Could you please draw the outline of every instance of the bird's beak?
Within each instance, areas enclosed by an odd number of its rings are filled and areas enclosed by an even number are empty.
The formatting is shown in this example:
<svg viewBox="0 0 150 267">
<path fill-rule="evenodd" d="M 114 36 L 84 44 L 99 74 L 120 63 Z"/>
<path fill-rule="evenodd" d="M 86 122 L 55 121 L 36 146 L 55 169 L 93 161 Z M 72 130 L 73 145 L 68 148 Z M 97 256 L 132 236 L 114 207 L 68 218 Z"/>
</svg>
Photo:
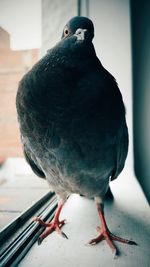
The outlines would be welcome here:
<svg viewBox="0 0 150 267">
<path fill-rule="evenodd" d="M 74 35 L 76 36 L 78 41 L 81 41 L 85 39 L 85 32 L 88 30 L 84 29 L 78 28 L 80 29 L 77 29 Z"/>
</svg>

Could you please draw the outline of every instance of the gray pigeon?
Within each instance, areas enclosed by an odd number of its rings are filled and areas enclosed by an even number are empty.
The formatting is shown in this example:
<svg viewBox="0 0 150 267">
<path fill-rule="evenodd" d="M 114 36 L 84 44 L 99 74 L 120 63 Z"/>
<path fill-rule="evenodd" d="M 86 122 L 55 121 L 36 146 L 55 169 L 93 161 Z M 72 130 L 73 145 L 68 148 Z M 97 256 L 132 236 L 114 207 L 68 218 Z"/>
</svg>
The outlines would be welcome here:
<svg viewBox="0 0 150 267">
<path fill-rule="evenodd" d="M 73 18 L 65 25 L 61 40 L 51 49 L 47 53 L 23 78 L 20 83 L 17 95 L 16 102 L 22 142 L 25 156 L 33 171 L 42 178 L 46 178 L 51 187 L 61 199 L 58 206 L 53 222 L 45 223 L 39 218 L 34 219 L 44 225 L 46 229 L 39 238 L 39 245 L 44 238 L 54 230 L 66 237 L 61 228 L 64 224 L 66 220 L 60 221 L 59 218 L 60 212 L 68 196 L 73 193 L 84 195 L 86 197 L 95 199 L 96 204 L 101 223 L 101 227 L 98 228 L 99 236 L 91 240 L 89 244 L 95 244 L 105 239 L 112 250 L 113 254 L 117 255 L 117 250 L 113 242 L 113 240 L 129 244 L 136 244 L 135 242 L 120 238 L 111 233 L 108 228 L 105 221 L 103 203 L 106 193 L 109 188 L 109 181 L 117 178 L 124 166 L 128 149 L 128 133 L 125 116 L 125 110 L 121 94 L 114 78 L 102 65 L 96 55 L 92 40 L 94 36 L 94 27 L 92 21 L 85 17 L 77 17 Z"/>
</svg>

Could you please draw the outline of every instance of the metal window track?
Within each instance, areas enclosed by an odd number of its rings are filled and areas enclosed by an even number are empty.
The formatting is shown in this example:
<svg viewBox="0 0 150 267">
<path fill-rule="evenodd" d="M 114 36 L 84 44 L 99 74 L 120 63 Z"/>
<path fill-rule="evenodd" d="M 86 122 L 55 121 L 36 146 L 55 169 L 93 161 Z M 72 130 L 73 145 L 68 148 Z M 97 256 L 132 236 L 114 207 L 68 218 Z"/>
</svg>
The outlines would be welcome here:
<svg viewBox="0 0 150 267">
<path fill-rule="evenodd" d="M 6 267 L 10 266 L 13 267 L 18 265 L 18 264 L 37 240 L 39 236 L 43 231 L 45 227 L 41 225 L 37 222 L 30 221 L 31 217 L 36 213 L 38 217 L 39 217 L 44 221 L 49 221 L 53 219 L 55 211 L 57 207 L 57 198 L 55 194 L 56 193 L 50 192 L 43 197 L 39 200 L 33 205 L 20 215 L 11 223 L 0 232 L 0 244 L 3 244 L 4 240 L 8 240 L 10 236 L 14 235 L 17 230 L 18 232 L 18 229 L 22 228 L 22 230 L 17 237 L 6 246 L 0 254 L 0 267 Z M 29 221 L 28 224 L 27 223 L 25 227 L 25 222 Z"/>
</svg>

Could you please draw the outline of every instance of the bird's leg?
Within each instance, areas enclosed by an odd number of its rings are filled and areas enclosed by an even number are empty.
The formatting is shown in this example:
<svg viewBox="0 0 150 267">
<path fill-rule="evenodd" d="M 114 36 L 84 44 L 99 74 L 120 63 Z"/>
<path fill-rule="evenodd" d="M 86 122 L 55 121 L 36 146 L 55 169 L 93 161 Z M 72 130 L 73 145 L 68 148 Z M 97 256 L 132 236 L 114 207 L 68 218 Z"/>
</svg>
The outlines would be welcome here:
<svg viewBox="0 0 150 267">
<path fill-rule="evenodd" d="M 114 245 L 113 240 L 118 241 L 122 243 L 133 245 L 138 245 L 133 241 L 132 241 L 125 239 L 119 237 L 111 233 L 108 228 L 105 220 L 104 213 L 104 207 L 102 201 L 97 201 L 98 199 L 100 200 L 100 198 L 95 198 L 99 217 L 101 222 L 101 227 L 98 226 L 97 229 L 98 233 L 99 231 L 99 236 L 91 240 L 90 240 L 89 244 L 93 245 L 96 244 L 102 240 L 105 239 L 107 243 L 111 249 L 113 253 L 114 257 L 117 256 L 118 252 L 116 246 Z"/>
<path fill-rule="evenodd" d="M 58 205 L 53 221 L 48 223 L 44 222 L 44 221 L 37 217 L 33 219 L 33 220 L 46 227 L 46 228 L 42 234 L 40 236 L 38 240 L 38 244 L 41 244 L 44 238 L 46 237 L 54 231 L 55 231 L 60 234 L 64 237 L 68 239 L 68 238 L 65 233 L 61 231 L 61 227 L 65 224 L 65 220 L 61 220 L 61 222 L 59 219 L 60 213 L 64 204 L 65 201 L 63 199 Z"/>
</svg>

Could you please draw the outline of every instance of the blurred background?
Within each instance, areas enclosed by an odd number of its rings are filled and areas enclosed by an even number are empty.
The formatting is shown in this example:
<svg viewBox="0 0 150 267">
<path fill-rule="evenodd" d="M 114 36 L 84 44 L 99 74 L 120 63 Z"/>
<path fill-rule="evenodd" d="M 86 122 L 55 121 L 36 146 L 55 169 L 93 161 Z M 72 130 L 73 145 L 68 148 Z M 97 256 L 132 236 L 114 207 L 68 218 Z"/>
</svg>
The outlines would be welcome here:
<svg viewBox="0 0 150 267">
<path fill-rule="evenodd" d="M 48 190 L 47 184 L 42 180 L 35 178 L 30 169 L 23 159 L 23 155 L 20 141 L 19 130 L 15 105 L 15 99 L 19 81 L 22 77 L 46 52 L 50 48 L 60 39 L 64 25 L 72 16 L 79 15 L 87 16 L 93 20 L 95 27 L 95 34 L 94 43 L 97 55 L 106 69 L 111 72 L 116 79 L 122 93 L 127 113 L 127 123 L 129 128 L 130 142 L 129 152 L 126 165 L 126 168 L 135 172 L 137 178 L 140 183 L 146 197 L 150 202 L 150 107 L 149 103 L 150 97 L 150 77 L 149 73 L 150 65 L 150 1 L 110 0 L 4 0 L 0 0 L 0 163 L 1 167 L 0 172 L 0 205 L 2 226 L 14 218 L 29 205 Z M 22 200 L 20 206 L 18 206 L 18 201 L 24 195 L 28 189 L 28 199 Z"/>
</svg>

